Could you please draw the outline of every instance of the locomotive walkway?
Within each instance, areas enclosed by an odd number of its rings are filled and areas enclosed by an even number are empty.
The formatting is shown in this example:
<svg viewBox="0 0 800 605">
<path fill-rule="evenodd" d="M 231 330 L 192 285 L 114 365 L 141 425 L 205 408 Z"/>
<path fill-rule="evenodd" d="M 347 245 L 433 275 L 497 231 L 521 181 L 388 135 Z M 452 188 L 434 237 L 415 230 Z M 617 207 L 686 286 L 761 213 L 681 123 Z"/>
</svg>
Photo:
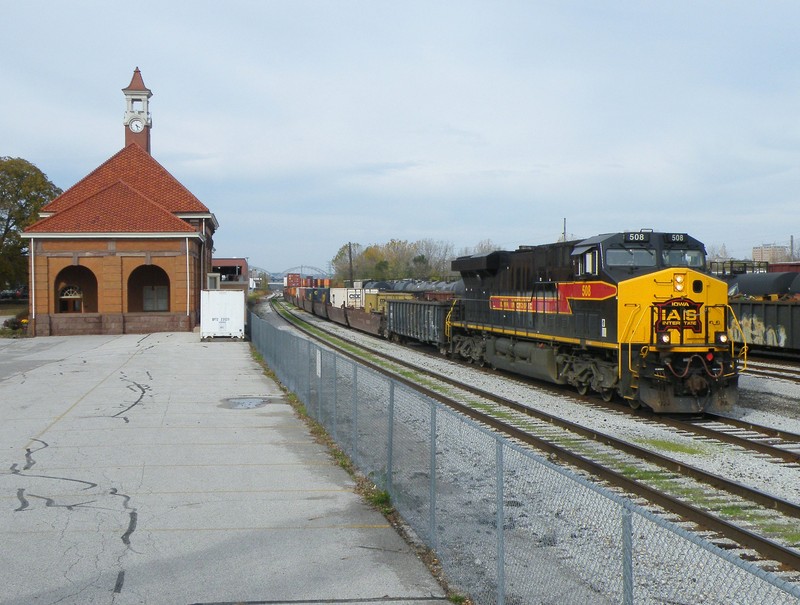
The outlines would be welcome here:
<svg viewBox="0 0 800 605">
<path fill-rule="evenodd" d="M 249 344 L 238 342 L 201 342 L 196 332 L 143 335 L 59 337 L 0 340 L 0 569 L 0 604 L 59 603 L 231 605 L 235 603 L 301 604 L 305 603 L 441 605 L 447 601 L 439 584 L 385 518 L 365 504 L 354 492 L 352 479 L 332 461 L 250 355 Z"/>
</svg>

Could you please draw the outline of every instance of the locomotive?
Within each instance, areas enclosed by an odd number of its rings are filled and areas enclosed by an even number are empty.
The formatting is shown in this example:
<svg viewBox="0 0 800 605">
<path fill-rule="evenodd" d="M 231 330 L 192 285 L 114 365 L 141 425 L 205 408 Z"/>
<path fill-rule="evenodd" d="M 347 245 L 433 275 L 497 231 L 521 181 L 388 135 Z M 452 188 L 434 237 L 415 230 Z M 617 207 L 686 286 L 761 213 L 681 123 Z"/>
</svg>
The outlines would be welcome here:
<svg viewBox="0 0 800 605">
<path fill-rule="evenodd" d="M 334 289 L 287 287 L 284 295 L 300 307 L 336 322 L 397 341 L 410 340 L 434 345 L 445 355 L 550 382 L 574 386 L 581 395 L 594 390 L 606 401 L 619 396 L 635 409 L 644 405 L 659 413 L 724 412 L 737 404 L 739 375 L 746 364 L 747 347 L 737 320 L 728 303 L 727 284 L 707 272 L 704 244 L 684 233 L 665 233 L 643 230 L 599 235 L 590 238 L 459 257 L 452 261 L 452 269 L 462 275 L 463 287 L 449 288 L 447 292 L 383 293 L 363 290 L 340 305 Z M 375 296 L 374 304 L 352 304 L 350 300 L 366 300 Z"/>
<path fill-rule="evenodd" d="M 659 413 L 691 413 L 729 410 L 738 400 L 738 375 L 746 361 L 746 345 L 737 350 L 728 330 L 742 331 L 727 302 L 727 284 L 706 272 L 705 248 L 699 241 L 683 233 L 643 231 L 599 235 L 592 238 L 461 257 L 452 262 L 452 268 L 462 274 L 465 292 L 448 314 L 446 328 L 452 354 L 504 370 L 560 384 L 573 385 L 582 395 L 593 389 L 606 400 L 619 396 L 635 408 L 644 405 Z"/>
</svg>

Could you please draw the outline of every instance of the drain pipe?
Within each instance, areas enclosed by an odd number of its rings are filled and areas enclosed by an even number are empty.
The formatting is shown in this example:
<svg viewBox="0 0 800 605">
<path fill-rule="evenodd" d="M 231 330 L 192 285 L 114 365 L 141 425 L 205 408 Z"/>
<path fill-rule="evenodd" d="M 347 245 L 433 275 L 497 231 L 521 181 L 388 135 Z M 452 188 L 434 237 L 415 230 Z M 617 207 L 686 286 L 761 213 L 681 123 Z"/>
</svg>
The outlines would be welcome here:
<svg viewBox="0 0 800 605">
<path fill-rule="evenodd" d="M 34 245 L 35 239 L 31 238 L 30 242 L 31 272 L 31 283 L 29 287 L 29 292 L 31 308 L 31 315 L 30 319 L 34 322 L 34 331 L 35 329 L 36 308 L 35 305 L 36 301 L 35 296 L 35 243 Z"/>
<path fill-rule="evenodd" d="M 201 289 L 205 289 L 207 286 L 207 277 L 206 260 L 207 250 L 205 218 L 203 218 L 202 221 L 201 243 L 202 241 L 200 260 L 200 279 Z"/>
<path fill-rule="evenodd" d="M 190 300 L 190 286 L 189 263 L 189 239 L 190 238 L 186 237 L 186 279 L 187 283 L 186 296 L 186 315 L 190 317 L 190 306 L 189 308 Z"/>
</svg>

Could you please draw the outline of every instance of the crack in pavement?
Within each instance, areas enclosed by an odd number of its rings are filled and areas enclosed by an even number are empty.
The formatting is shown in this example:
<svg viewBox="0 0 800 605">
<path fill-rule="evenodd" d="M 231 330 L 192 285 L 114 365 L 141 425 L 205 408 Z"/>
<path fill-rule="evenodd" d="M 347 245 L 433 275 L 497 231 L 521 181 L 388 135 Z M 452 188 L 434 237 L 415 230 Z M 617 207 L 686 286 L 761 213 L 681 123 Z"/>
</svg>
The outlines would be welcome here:
<svg viewBox="0 0 800 605">
<path fill-rule="evenodd" d="M 115 414 L 112 415 L 112 418 L 122 417 L 125 423 L 129 423 L 129 419 L 123 415 L 141 403 L 145 395 L 150 389 L 149 385 L 142 385 L 135 381 L 126 378 L 124 373 L 120 379 L 131 384 L 127 387 L 135 392 L 138 388 L 139 394 L 136 400 L 124 409 Z"/>
<path fill-rule="evenodd" d="M 113 511 L 120 511 L 118 506 L 108 507 L 97 505 L 99 497 L 89 500 L 71 503 L 63 502 L 52 496 L 35 494 L 23 487 L 18 487 L 16 491 L 16 498 L 19 504 L 13 512 L 25 512 L 36 510 L 32 503 L 36 500 L 44 501 L 45 509 L 59 508 L 74 512 L 80 509 L 99 509 Z M 128 523 L 124 532 L 120 535 L 120 539 L 125 546 L 125 550 L 116 558 L 119 569 L 113 589 L 113 595 L 119 594 L 123 589 L 125 574 L 123 567 L 123 559 L 129 551 L 134 550 L 131 544 L 131 539 L 138 526 L 138 512 L 136 507 L 131 506 L 131 496 L 118 490 L 115 486 L 107 491 L 108 495 L 121 499 L 121 510 L 127 513 Z M 98 487 L 98 483 L 75 478 L 34 473 L 27 472 L 37 464 L 33 454 L 50 446 L 48 443 L 40 439 L 32 439 L 42 445 L 37 448 L 25 448 L 25 464 L 21 470 L 19 463 L 14 463 L 10 466 L 8 474 L 27 479 L 38 478 L 77 483 L 85 485 L 81 491 L 89 490 Z M 144 388 L 140 387 L 141 395 L 139 402 L 146 392 Z M 66 581 L 72 582 L 65 573 Z M 78 595 L 87 587 L 79 589 Z"/>
</svg>

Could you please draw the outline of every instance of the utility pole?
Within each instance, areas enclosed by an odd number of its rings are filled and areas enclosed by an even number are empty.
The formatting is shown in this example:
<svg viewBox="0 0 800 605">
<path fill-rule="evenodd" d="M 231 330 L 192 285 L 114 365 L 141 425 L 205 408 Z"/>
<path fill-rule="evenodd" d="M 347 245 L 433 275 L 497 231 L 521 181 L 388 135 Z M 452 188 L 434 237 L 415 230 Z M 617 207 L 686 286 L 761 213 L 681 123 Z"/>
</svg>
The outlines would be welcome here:
<svg viewBox="0 0 800 605">
<path fill-rule="evenodd" d="M 349 270 L 350 284 L 351 288 L 354 287 L 353 263 L 352 252 L 352 243 L 348 242 L 349 266 Z"/>
</svg>

